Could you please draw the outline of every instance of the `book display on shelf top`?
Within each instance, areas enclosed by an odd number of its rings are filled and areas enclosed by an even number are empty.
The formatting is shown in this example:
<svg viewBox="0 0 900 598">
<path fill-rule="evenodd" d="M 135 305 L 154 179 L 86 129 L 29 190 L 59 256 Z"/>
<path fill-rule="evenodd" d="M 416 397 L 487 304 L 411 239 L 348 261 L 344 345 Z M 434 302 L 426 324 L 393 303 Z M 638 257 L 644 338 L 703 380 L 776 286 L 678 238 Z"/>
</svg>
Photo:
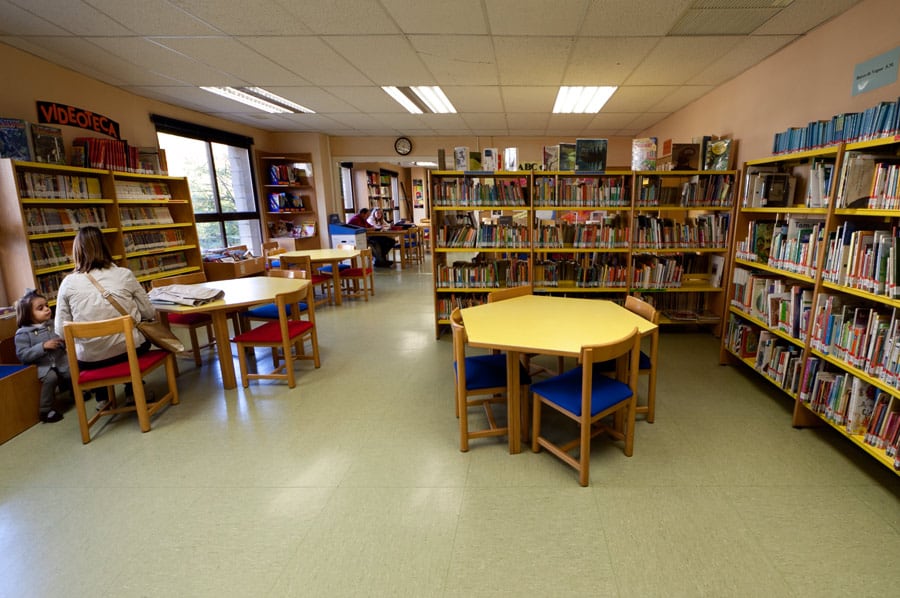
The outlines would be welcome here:
<svg viewBox="0 0 900 598">
<path fill-rule="evenodd" d="M 268 154 L 260 152 L 258 156 L 259 171 L 261 174 L 260 207 L 264 214 L 263 228 L 266 241 L 276 241 L 285 250 L 318 249 L 320 245 L 317 222 L 317 206 L 313 164 L 311 154 Z"/>
<path fill-rule="evenodd" d="M 659 173 L 624 170 L 600 172 L 527 171 L 490 173 L 455 171 L 433 171 L 431 201 L 436 335 L 447 325 L 451 308 L 481 303 L 492 289 L 529 284 L 536 292 L 622 299 L 627 292 L 639 294 L 663 311 L 663 322 L 719 325 L 723 310 L 723 277 L 730 239 L 736 172 Z M 645 193 L 649 186 L 661 192 Z"/>
<path fill-rule="evenodd" d="M 893 136 L 752 160 L 745 165 L 743 207 L 738 210 L 736 227 L 738 231 L 728 286 L 729 322 L 722 340 L 722 361 L 743 361 L 794 400 L 793 426 L 828 424 L 882 464 L 900 471 L 900 306 L 895 289 L 900 281 L 897 253 L 900 212 L 889 207 L 894 188 L 879 183 L 876 164 L 884 164 L 885 175 L 897 161 L 900 139 Z M 754 176 L 790 175 L 796 179 L 796 191 L 784 207 L 759 206 L 752 201 Z M 767 257 L 752 253 L 752 237 L 770 226 L 774 232 Z M 745 357 L 740 345 L 747 333 L 758 334 L 760 351 L 752 362 Z"/>
<path fill-rule="evenodd" d="M 131 268 L 142 284 L 159 277 L 201 270 L 199 247 L 187 180 L 183 178 L 147 175 L 39 163 L 2 160 L 0 164 L 0 194 L 3 213 L 0 235 L 0 247 L 5 260 L 23 267 L 3 269 L 3 284 L 10 293 L 21 294 L 25 288 L 37 288 L 54 304 L 60 282 L 72 268 L 72 242 L 79 229 L 90 224 L 101 229 L 118 265 Z"/>
</svg>

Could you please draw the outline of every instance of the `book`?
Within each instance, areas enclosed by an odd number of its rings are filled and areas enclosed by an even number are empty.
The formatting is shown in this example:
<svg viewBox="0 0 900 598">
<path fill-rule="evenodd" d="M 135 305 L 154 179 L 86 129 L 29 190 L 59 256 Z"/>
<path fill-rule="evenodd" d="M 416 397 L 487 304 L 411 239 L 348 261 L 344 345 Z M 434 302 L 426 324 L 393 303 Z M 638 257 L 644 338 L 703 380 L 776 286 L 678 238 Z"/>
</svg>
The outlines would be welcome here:
<svg viewBox="0 0 900 598">
<path fill-rule="evenodd" d="M 632 139 L 632 159 L 631 166 L 632 170 L 656 170 L 657 158 L 657 138 L 653 137 Z"/>
<path fill-rule="evenodd" d="M 473 171 L 478 171 L 483 170 L 482 161 L 482 156 L 480 152 L 476 151 L 470 151 L 469 154 L 468 166 L 468 170 Z"/>
<path fill-rule="evenodd" d="M 9 158 L 22 161 L 31 161 L 33 153 L 32 150 L 32 141 L 29 129 L 29 123 L 21 119 L 7 118 L 0 118 L 0 158 Z"/>
<path fill-rule="evenodd" d="M 454 169 L 461 171 L 469 170 L 469 148 L 465 146 L 454 147 Z"/>
<path fill-rule="evenodd" d="M 558 171 L 560 164 L 559 158 L 560 154 L 558 145 L 553 145 L 551 146 L 543 146 L 543 170 L 548 171 Z"/>
<path fill-rule="evenodd" d="M 518 170 L 518 155 L 517 148 L 513 147 L 505 148 L 503 155 L 503 170 L 508 171 L 514 171 Z"/>
<path fill-rule="evenodd" d="M 700 164 L 700 144 L 690 143 L 674 143 L 672 147 L 672 156 L 673 170 L 699 170 Z"/>
<path fill-rule="evenodd" d="M 582 171 L 603 172 L 606 168 L 606 164 L 608 139 L 598 139 L 578 138 L 576 142 L 575 170 Z"/>
<path fill-rule="evenodd" d="M 732 141 L 731 139 L 720 139 L 716 140 L 709 140 L 705 148 L 703 170 L 713 170 L 717 171 L 730 169 Z"/>
<path fill-rule="evenodd" d="M 574 171 L 576 168 L 576 144 L 572 143 L 561 143 L 558 145 L 559 151 L 559 171 Z"/>
<path fill-rule="evenodd" d="M 31 124 L 32 142 L 34 161 L 39 162 L 55 164 L 66 164 L 65 146 L 61 128 L 38 124 Z"/>
<path fill-rule="evenodd" d="M 442 171 L 446 170 L 446 151 L 442 148 L 437 150 L 438 152 L 438 169 Z"/>
<path fill-rule="evenodd" d="M 81 146 L 73 146 L 69 153 L 68 160 L 69 166 L 86 167 L 86 160 L 87 160 L 85 148 L 82 144 Z"/>
<path fill-rule="evenodd" d="M 498 148 L 483 148 L 480 159 L 481 165 L 481 170 L 488 171 L 495 171 L 499 169 L 498 158 L 499 151 Z"/>
</svg>

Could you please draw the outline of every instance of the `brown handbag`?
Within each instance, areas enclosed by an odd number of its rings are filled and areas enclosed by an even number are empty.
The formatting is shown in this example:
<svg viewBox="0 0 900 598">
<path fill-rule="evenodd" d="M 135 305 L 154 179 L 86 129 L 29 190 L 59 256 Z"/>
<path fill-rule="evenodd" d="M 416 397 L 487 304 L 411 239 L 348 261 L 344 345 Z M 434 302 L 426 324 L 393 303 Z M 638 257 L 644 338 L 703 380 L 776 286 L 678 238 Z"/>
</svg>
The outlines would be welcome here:
<svg viewBox="0 0 900 598">
<path fill-rule="evenodd" d="M 135 327 L 153 344 L 160 348 L 173 353 L 179 353 L 185 351 L 185 347 L 178 337 L 173 334 L 170 329 L 161 322 L 157 320 L 149 320 L 145 321 L 135 322 Z M 86 275 L 92 283 L 115 309 L 123 316 L 129 315 L 127 311 L 117 302 L 109 292 L 105 290 L 95 278 L 90 273 L 86 273 Z"/>
</svg>

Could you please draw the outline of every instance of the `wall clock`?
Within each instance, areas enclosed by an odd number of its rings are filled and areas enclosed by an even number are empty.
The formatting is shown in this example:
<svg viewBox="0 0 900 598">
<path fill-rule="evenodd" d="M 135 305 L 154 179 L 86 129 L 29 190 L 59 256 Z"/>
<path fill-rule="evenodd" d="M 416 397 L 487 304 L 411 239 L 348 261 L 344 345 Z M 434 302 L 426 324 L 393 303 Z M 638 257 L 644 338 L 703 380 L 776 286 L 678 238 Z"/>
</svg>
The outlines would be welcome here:
<svg viewBox="0 0 900 598">
<path fill-rule="evenodd" d="M 411 153 L 412 147 L 412 143 L 410 139 L 406 137 L 399 137 L 395 140 L 394 145 L 395 151 L 400 155 L 407 155 Z"/>
</svg>

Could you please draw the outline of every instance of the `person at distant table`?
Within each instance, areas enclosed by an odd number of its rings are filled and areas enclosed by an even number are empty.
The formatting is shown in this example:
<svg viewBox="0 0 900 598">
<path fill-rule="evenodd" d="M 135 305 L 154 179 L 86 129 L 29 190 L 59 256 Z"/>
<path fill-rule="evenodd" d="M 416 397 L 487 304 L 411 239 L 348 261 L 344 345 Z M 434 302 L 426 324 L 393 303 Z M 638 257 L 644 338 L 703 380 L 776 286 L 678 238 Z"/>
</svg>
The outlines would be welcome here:
<svg viewBox="0 0 900 598">
<path fill-rule="evenodd" d="M 367 236 L 367 243 L 372 249 L 375 267 L 390 267 L 394 264 L 389 258 L 390 252 L 394 246 L 394 241 L 391 237 L 371 236 Z M 383 225 L 376 226 L 370 222 L 368 208 L 362 208 L 359 212 L 350 219 L 347 224 L 373 230 L 381 230 L 387 226 Z M 380 212 L 380 209 L 376 208 L 376 212 Z"/>
</svg>

